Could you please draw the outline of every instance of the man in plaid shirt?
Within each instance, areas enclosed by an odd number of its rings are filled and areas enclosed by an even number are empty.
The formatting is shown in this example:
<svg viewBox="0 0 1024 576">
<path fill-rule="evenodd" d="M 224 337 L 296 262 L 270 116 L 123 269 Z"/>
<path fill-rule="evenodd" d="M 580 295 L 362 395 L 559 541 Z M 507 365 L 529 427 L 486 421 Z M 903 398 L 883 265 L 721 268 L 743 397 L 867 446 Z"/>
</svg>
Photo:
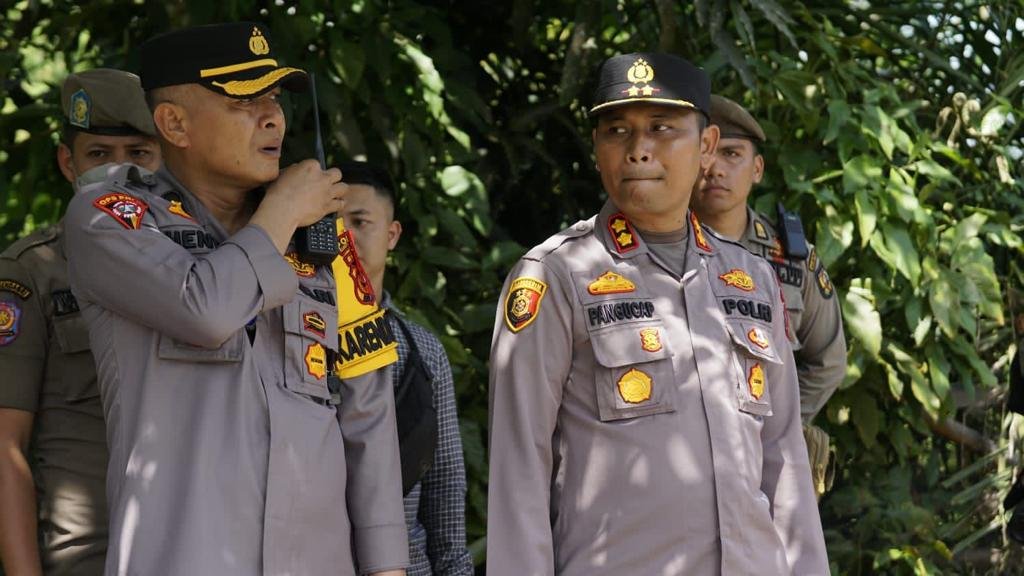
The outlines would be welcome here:
<svg viewBox="0 0 1024 576">
<path fill-rule="evenodd" d="M 398 342 L 398 361 L 392 371 L 397 393 L 400 389 L 417 355 L 432 384 L 432 403 L 428 401 L 420 416 L 420 424 L 436 412 L 436 439 L 431 462 L 429 456 L 424 463 L 410 465 L 406 460 L 407 450 L 403 447 L 403 479 L 407 489 L 404 501 L 409 540 L 411 566 L 407 570 L 408 576 L 458 576 L 474 574 L 473 560 L 466 547 L 465 514 L 466 483 L 451 369 L 445 351 L 436 337 L 422 326 L 412 321 L 396 308 L 389 294 L 383 290 L 383 280 L 388 253 L 395 247 L 401 234 L 401 223 L 394 219 L 395 186 L 386 171 L 364 163 L 342 163 L 343 181 L 350 185 L 342 214 L 346 228 L 352 230 L 360 260 L 383 307 L 389 310 L 388 318 Z M 411 467 L 418 471 L 410 478 L 407 474 Z M 401 434 L 404 423 L 400 416 L 399 429 Z M 415 435 L 423 436 L 418 427 Z"/>
</svg>

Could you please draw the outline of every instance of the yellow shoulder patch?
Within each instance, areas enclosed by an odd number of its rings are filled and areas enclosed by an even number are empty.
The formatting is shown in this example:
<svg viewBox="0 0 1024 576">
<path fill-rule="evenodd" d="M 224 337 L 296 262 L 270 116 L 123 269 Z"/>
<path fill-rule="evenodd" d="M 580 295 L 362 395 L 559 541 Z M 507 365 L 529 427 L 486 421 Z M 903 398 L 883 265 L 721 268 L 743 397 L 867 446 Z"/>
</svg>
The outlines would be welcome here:
<svg viewBox="0 0 1024 576">
<path fill-rule="evenodd" d="M 539 313 L 541 302 L 547 290 L 547 284 L 540 280 L 529 277 L 519 277 L 512 282 L 504 303 L 504 312 L 506 324 L 512 332 L 517 332 L 525 328 L 535 320 Z"/>
</svg>

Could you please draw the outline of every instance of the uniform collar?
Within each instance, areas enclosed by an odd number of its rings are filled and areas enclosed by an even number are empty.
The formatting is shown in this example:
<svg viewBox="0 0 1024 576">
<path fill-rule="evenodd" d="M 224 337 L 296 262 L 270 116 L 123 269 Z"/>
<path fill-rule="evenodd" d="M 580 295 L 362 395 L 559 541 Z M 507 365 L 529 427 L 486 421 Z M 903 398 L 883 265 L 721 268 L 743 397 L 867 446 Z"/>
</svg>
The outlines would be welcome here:
<svg viewBox="0 0 1024 576">
<path fill-rule="evenodd" d="M 747 214 L 747 228 L 743 235 L 745 240 L 773 248 L 777 242 L 774 226 L 763 216 L 749 207 L 746 208 Z"/>
</svg>

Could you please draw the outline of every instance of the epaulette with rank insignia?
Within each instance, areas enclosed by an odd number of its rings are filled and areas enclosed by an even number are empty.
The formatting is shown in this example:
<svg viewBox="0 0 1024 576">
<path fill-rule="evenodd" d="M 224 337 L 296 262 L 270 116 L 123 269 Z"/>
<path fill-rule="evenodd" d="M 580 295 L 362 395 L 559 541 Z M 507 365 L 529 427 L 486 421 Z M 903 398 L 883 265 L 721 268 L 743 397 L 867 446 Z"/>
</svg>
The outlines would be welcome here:
<svg viewBox="0 0 1024 576">
<path fill-rule="evenodd" d="M 596 219 L 596 216 L 586 220 L 582 220 L 550 237 L 542 243 L 536 246 L 523 256 L 524 259 L 539 260 L 556 250 L 566 242 L 566 241 L 583 236 L 593 231 Z"/>
<path fill-rule="evenodd" d="M 26 251 L 31 248 L 52 242 L 58 238 L 58 226 L 49 226 L 36 231 L 16 241 L 0 254 L 0 257 L 13 260 L 17 259 Z"/>
</svg>

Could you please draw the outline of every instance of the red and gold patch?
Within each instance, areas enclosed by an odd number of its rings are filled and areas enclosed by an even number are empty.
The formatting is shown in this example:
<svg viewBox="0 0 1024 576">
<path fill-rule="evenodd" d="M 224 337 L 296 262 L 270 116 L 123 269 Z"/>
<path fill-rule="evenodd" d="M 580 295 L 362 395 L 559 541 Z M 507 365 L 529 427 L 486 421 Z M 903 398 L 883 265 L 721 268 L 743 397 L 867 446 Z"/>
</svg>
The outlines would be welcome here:
<svg viewBox="0 0 1024 576">
<path fill-rule="evenodd" d="M 366 305 L 373 305 L 376 300 L 372 285 L 359 259 L 355 242 L 351 230 L 343 230 L 338 234 L 339 246 L 339 256 L 347 267 L 349 276 L 352 281 L 354 296 L 357 302 Z"/>
<path fill-rule="evenodd" d="M 659 329 L 655 328 L 644 328 L 639 331 L 641 342 L 641 346 L 643 350 L 652 353 L 660 351 L 662 348 Z"/>
<path fill-rule="evenodd" d="M 21 313 L 20 306 L 15 302 L 2 301 L 0 304 L 0 346 L 5 346 L 11 343 L 17 338 L 19 331 L 19 324 Z"/>
<path fill-rule="evenodd" d="M 543 281 L 528 277 L 520 277 L 513 281 L 510 287 L 504 303 L 505 320 L 507 325 L 513 332 L 517 332 L 525 328 L 537 318 L 542 300 L 547 290 L 547 285 Z"/>
<path fill-rule="evenodd" d="M 755 363 L 753 367 L 750 370 L 748 378 L 748 386 L 753 397 L 758 400 L 763 396 L 765 388 L 765 373 L 760 363 Z"/>
<path fill-rule="evenodd" d="M 764 332 L 759 327 L 753 327 L 747 333 L 748 340 L 757 346 L 762 349 L 767 349 L 770 343 Z"/>
<path fill-rule="evenodd" d="M 289 252 L 283 255 L 286 260 L 293 268 L 298 276 L 308 278 L 315 276 L 315 266 L 311 264 L 300 261 L 296 252 Z"/>
<path fill-rule="evenodd" d="M 327 368 L 327 357 L 325 348 L 319 343 L 313 343 L 308 346 L 305 356 L 305 361 L 308 373 L 319 380 L 325 377 Z"/>
<path fill-rule="evenodd" d="M 609 270 L 599 276 L 598 278 L 588 285 L 588 292 L 593 295 L 625 293 L 633 292 L 635 289 L 635 284 L 623 276 Z"/>
<path fill-rule="evenodd" d="M 752 292 L 755 288 L 755 284 L 751 276 L 743 270 L 738 268 L 734 268 L 728 272 L 721 275 L 718 277 L 727 285 L 746 292 Z"/>
<path fill-rule="evenodd" d="M 819 290 L 823 298 L 830 299 L 834 293 L 834 287 L 825 269 L 823 267 L 818 271 L 817 280 Z"/>
<path fill-rule="evenodd" d="M 689 214 L 690 223 L 694 232 L 695 242 L 698 248 L 706 252 L 710 253 L 713 251 L 705 236 L 698 218 L 695 212 L 691 210 Z"/>
<path fill-rule="evenodd" d="M 768 257 L 772 260 L 776 262 L 784 262 L 786 258 L 785 257 L 785 253 L 782 245 L 779 239 L 776 238 L 773 242 L 772 246 L 768 249 Z"/>
<path fill-rule="evenodd" d="M 620 396 L 625 402 L 632 404 L 642 403 L 650 399 L 652 394 L 653 382 L 650 376 L 642 371 L 635 368 L 631 368 L 619 379 L 617 385 Z"/>
<path fill-rule="evenodd" d="M 326 337 L 326 321 L 318 312 L 314 311 L 303 313 L 303 325 L 305 330 L 322 338 Z"/>
<path fill-rule="evenodd" d="M 111 192 L 96 199 L 93 203 L 98 209 L 109 214 L 127 229 L 136 230 L 141 227 L 143 217 L 148 208 L 148 204 L 139 199 L 127 194 L 116 192 Z"/>
<path fill-rule="evenodd" d="M 609 218 L 607 225 L 610 234 L 615 244 L 617 252 L 621 254 L 628 252 L 634 249 L 639 245 L 636 233 L 632 226 L 622 213 L 616 213 Z"/>
<path fill-rule="evenodd" d="M 177 200 L 171 200 L 167 210 L 172 213 L 187 219 L 193 220 L 193 217 L 184 209 L 181 201 Z"/>
</svg>

